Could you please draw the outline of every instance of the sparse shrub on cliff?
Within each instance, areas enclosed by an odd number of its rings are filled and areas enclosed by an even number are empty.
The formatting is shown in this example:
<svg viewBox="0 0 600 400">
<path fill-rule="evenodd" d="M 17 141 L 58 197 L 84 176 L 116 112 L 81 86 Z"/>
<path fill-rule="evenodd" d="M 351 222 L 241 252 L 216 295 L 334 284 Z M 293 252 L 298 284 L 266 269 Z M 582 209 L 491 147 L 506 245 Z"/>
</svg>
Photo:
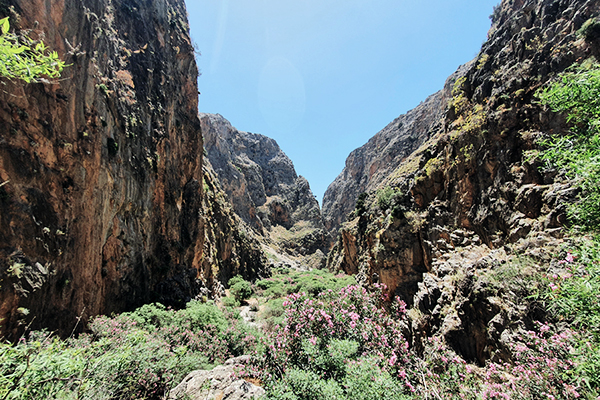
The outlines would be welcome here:
<svg viewBox="0 0 600 400">
<path fill-rule="evenodd" d="M 594 39 L 600 38 L 600 20 L 597 18 L 590 18 L 585 22 L 577 32 L 578 35 L 584 38 L 589 41 L 596 40 Z"/>
<path fill-rule="evenodd" d="M 403 194 L 397 189 L 391 187 L 391 186 L 387 186 L 377 191 L 377 203 L 380 209 L 384 211 L 388 209 L 393 205 L 393 201 L 396 196 L 400 196 Z"/>
<path fill-rule="evenodd" d="M 359 194 L 359 195 L 356 202 L 354 212 L 355 216 L 359 217 L 363 215 L 366 211 L 366 205 L 365 203 L 369 193 L 363 192 Z"/>
<path fill-rule="evenodd" d="M 242 302 L 247 299 L 253 294 L 253 290 L 250 282 L 246 281 L 239 275 L 230 279 L 228 283 L 230 287 L 230 292 L 238 302 Z"/>
</svg>

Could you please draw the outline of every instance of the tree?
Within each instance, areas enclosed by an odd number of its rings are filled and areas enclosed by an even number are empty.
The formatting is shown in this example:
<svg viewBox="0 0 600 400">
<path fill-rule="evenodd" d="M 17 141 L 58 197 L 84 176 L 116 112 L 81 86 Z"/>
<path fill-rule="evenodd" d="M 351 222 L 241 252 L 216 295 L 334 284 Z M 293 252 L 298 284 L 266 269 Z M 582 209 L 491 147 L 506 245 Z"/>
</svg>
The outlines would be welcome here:
<svg viewBox="0 0 600 400">
<path fill-rule="evenodd" d="M 27 35 L 17 35 L 13 33 L 9 33 L 10 26 L 8 17 L 0 19 L 0 76 L 12 79 L 19 79 L 28 83 L 33 82 L 39 82 L 41 78 L 59 78 L 65 65 L 64 61 L 60 60 L 56 51 L 49 51 L 46 45 L 40 40 L 34 40 Z"/>
</svg>

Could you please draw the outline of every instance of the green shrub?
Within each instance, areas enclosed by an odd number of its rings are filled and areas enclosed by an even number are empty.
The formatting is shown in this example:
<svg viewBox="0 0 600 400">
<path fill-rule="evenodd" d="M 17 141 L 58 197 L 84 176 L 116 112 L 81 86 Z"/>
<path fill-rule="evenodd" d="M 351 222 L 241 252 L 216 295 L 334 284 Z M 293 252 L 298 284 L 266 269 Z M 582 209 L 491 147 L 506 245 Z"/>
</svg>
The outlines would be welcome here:
<svg viewBox="0 0 600 400">
<path fill-rule="evenodd" d="M 396 400 L 409 399 L 409 396 L 404 395 L 405 390 L 402 383 L 397 380 L 387 371 L 379 366 L 376 359 L 368 358 L 364 358 L 358 362 L 349 364 L 347 375 L 342 386 L 345 388 L 346 399 L 369 400 Z"/>
<path fill-rule="evenodd" d="M 228 280 L 228 285 L 230 288 L 236 284 L 245 281 L 241 275 L 237 275 Z"/>
<path fill-rule="evenodd" d="M 578 199 L 574 204 L 569 205 L 568 212 L 571 220 L 585 229 L 590 230 L 596 230 L 600 224 L 600 157 L 600 65 L 588 62 L 574 67 L 559 76 L 559 80 L 553 83 L 546 88 L 537 92 L 538 97 L 542 103 L 549 106 L 554 112 L 566 112 L 568 122 L 572 123 L 571 133 L 564 136 L 554 135 L 540 143 L 544 149 L 542 153 L 542 158 L 548 166 L 557 168 L 570 178 L 575 186 L 581 189 Z"/>
<path fill-rule="evenodd" d="M 340 386 L 336 381 L 331 379 L 327 380 L 323 379 L 318 375 L 313 372 L 295 368 L 287 371 L 284 378 L 279 381 L 268 390 L 265 400 L 300 400 L 345 399 L 344 394 Z"/>
<path fill-rule="evenodd" d="M 223 304 L 227 307 L 233 308 L 240 307 L 241 304 L 240 303 L 235 297 L 231 296 L 229 296 L 222 298 L 222 300 Z"/>
<path fill-rule="evenodd" d="M 235 298 L 240 303 L 249 298 L 253 293 L 252 287 L 250 282 L 244 280 L 239 275 L 229 280 L 230 292 Z"/>
<path fill-rule="evenodd" d="M 359 217 L 365 213 L 366 211 L 366 205 L 365 203 L 368 197 L 368 193 L 364 192 L 363 192 L 361 193 L 360 193 L 357 199 L 355 206 L 355 215 Z"/>
<path fill-rule="evenodd" d="M 131 313 L 125 313 L 112 318 L 99 316 L 89 326 L 91 333 L 63 341 L 43 332 L 35 332 L 15 345 L 0 343 L 0 399 L 56 399 L 117 400 L 126 399 L 163 400 L 167 392 L 182 380 L 185 375 L 196 369 L 208 369 L 232 357 L 260 350 L 258 339 L 263 335 L 254 328 L 249 327 L 232 314 L 225 314 L 212 302 L 204 303 L 192 301 L 185 309 L 177 311 L 167 309 L 159 304 L 146 305 Z"/>
<path fill-rule="evenodd" d="M 393 197 L 395 194 L 395 192 L 393 188 L 389 186 L 387 186 L 382 189 L 377 190 L 377 203 L 380 209 L 385 211 L 386 210 L 391 206 L 391 202 Z"/>
</svg>

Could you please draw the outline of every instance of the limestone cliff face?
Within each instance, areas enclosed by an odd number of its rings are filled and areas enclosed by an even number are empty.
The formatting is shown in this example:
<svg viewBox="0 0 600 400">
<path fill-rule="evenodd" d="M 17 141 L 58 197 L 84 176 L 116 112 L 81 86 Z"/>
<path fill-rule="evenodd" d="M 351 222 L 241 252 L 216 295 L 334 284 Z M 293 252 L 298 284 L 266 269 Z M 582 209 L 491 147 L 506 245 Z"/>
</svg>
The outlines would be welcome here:
<svg viewBox="0 0 600 400">
<path fill-rule="evenodd" d="M 222 290 L 229 280 L 236 275 L 241 275 L 245 280 L 253 281 L 258 278 L 265 278 L 270 276 L 270 270 L 267 266 L 266 256 L 255 233 L 234 211 L 229 200 L 208 160 L 204 158 L 204 165 L 202 214 L 205 225 L 204 233 L 205 237 L 203 256 L 202 280 L 206 288 L 211 288 L 211 291 L 203 290 L 207 295 L 225 295 Z"/>
<path fill-rule="evenodd" d="M 341 173 L 327 189 L 323 199 L 323 216 L 327 229 L 335 233 L 354 208 L 359 195 L 373 190 L 398 167 L 401 163 L 439 128 L 440 121 L 451 91 L 450 87 L 431 96 L 414 109 L 396 119 L 370 139 L 365 145 L 351 152 Z"/>
<path fill-rule="evenodd" d="M 494 249 L 539 237 L 544 238 L 560 237 L 561 228 L 566 221 L 565 204 L 576 196 L 568 181 L 555 171 L 542 169 L 531 151 L 537 149 L 536 140 L 549 133 L 567 131 L 563 117 L 552 113 L 535 102 L 534 94 L 536 90 L 576 61 L 599 54 L 598 40 L 580 38 L 576 32 L 587 19 L 599 17 L 600 3 L 595 1 L 505 0 L 496 9 L 488 39 L 477 58 L 463 67 L 447 82 L 445 100 L 441 105 L 444 112 L 439 120 L 430 124 L 429 138 L 378 185 L 360 200 L 341 231 L 338 241 L 328 260 L 330 267 L 356 273 L 365 284 L 381 282 L 410 304 L 425 276 L 441 277 L 448 273 L 448 266 L 439 260 L 450 252 L 462 253 L 478 246 Z M 471 260 L 474 266 L 486 264 Z"/>
<path fill-rule="evenodd" d="M 0 324 L 3 334 L 16 334 L 23 325 L 33 321 L 32 329 L 44 327 L 70 333 L 81 316 L 83 325 L 90 316 L 132 309 L 146 302 L 157 301 L 176 306 L 203 292 L 214 292 L 211 278 L 220 274 L 209 267 L 205 248 L 207 235 L 206 208 L 203 204 L 202 139 L 197 112 L 197 70 L 189 37 L 184 0 L 68 0 L 52 4 L 39 0 L 4 0 L 0 12 L 10 14 L 13 27 L 32 29 L 70 65 L 58 82 L 25 85 L 19 82 L 2 82 L 0 98 Z"/>
<path fill-rule="evenodd" d="M 225 118 L 217 114 L 199 114 L 205 141 L 207 157 L 215 171 L 224 190 L 228 195 L 236 213 L 259 233 L 274 240 L 285 251 L 293 255 L 308 255 L 318 251 L 326 253 L 329 249 L 330 238 L 324 228 L 318 203 L 311 191 L 307 179 L 297 175 L 292 162 L 273 139 L 261 135 L 236 130 Z"/>
</svg>

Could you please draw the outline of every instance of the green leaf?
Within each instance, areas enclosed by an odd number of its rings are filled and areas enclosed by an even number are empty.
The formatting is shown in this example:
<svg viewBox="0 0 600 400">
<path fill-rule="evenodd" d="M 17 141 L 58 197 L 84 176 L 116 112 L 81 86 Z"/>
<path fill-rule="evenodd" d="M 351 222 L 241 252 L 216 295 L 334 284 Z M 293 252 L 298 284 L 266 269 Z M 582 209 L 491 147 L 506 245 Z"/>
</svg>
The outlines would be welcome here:
<svg viewBox="0 0 600 400">
<path fill-rule="evenodd" d="M 2 35 L 7 34 L 10 28 L 9 18 L 7 17 L 6 17 L 0 20 L 0 27 Z"/>
</svg>

